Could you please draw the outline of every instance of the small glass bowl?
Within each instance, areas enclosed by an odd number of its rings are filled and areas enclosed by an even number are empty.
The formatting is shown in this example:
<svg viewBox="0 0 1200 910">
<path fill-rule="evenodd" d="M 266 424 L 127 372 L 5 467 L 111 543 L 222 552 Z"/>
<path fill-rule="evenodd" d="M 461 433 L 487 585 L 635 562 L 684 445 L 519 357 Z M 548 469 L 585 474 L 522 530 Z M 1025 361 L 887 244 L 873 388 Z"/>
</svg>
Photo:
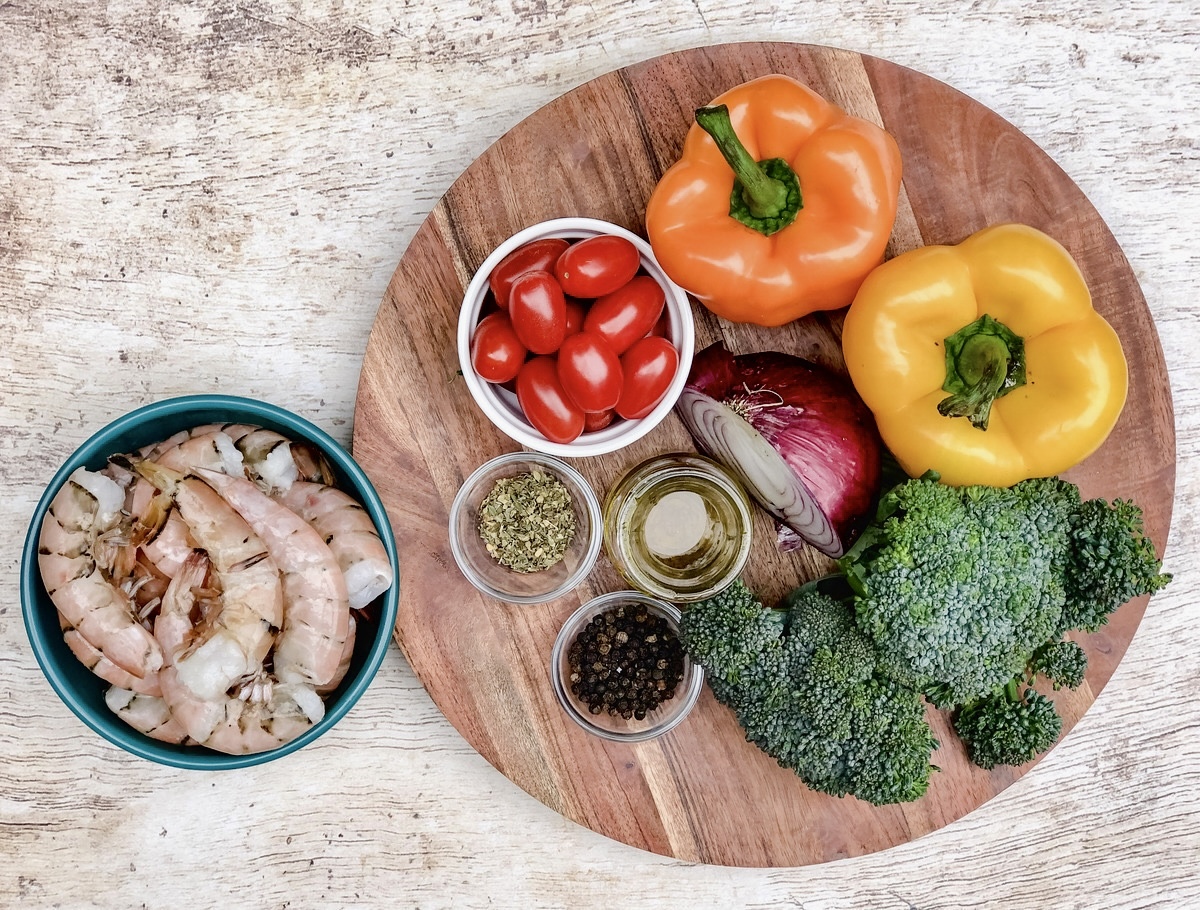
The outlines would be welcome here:
<svg viewBox="0 0 1200 910">
<path fill-rule="evenodd" d="M 453 501 L 449 518 L 449 537 L 454 558 L 463 574 L 477 589 L 497 599 L 516 604 L 531 604 L 553 600 L 565 595 L 578 586 L 593 568 L 601 548 L 601 518 L 598 498 L 584 477 L 561 459 L 540 453 L 521 451 L 495 457 L 477 468 L 466 480 Z M 478 529 L 480 505 L 499 479 L 523 474 L 536 468 L 543 470 L 559 479 L 569 491 L 575 512 L 576 533 L 562 560 L 545 570 L 528 573 L 516 572 L 499 563 L 487 550 Z"/>
<path fill-rule="evenodd" d="M 691 661 L 685 652 L 683 662 L 683 677 L 676 687 L 673 697 L 663 702 L 642 720 L 627 719 L 604 712 L 592 715 L 570 690 L 570 669 L 568 652 L 578 635 L 592 618 L 610 608 L 624 604 L 644 604 L 652 614 L 665 618 L 673 632 L 678 635 L 681 614 L 679 609 L 661 600 L 633 591 L 618 591 L 599 596 L 580 606 L 564 623 L 554 643 L 550 663 L 550 675 L 557 699 L 570 718 L 585 730 L 606 740 L 632 743 L 643 742 L 664 734 L 678 725 L 693 708 L 703 687 L 704 673 L 701 666 Z"/>
<path fill-rule="evenodd" d="M 631 586 L 650 595 L 675 603 L 691 603 L 711 597 L 729 585 L 743 571 L 752 543 L 752 512 L 749 497 L 731 473 L 709 458 L 689 453 L 659 455 L 634 466 L 611 487 L 603 505 L 604 536 L 607 553 L 614 566 Z M 647 542 L 652 533 L 659 538 L 657 546 Z"/>
</svg>

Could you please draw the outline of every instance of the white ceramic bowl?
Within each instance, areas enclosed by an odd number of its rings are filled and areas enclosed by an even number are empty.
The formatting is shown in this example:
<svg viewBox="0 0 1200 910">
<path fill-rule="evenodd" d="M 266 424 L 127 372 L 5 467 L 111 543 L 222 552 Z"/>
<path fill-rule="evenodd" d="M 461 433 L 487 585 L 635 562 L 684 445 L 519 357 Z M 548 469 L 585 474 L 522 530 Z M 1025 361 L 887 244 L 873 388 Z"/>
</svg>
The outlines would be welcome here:
<svg viewBox="0 0 1200 910">
<path fill-rule="evenodd" d="M 565 457 L 585 457 L 613 452 L 643 437 L 663 420 L 675 404 L 686 382 L 694 352 L 694 325 L 690 302 L 685 292 L 668 278 L 657 262 L 648 243 L 627 229 L 601 220 L 577 217 L 566 217 L 538 223 L 514 234 L 487 257 L 474 275 L 465 293 L 458 324 L 457 343 L 461 369 L 474 400 L 493 424 L 512 439 L 533 450 Z M 677 372 L 661 402 L 646 417 L 635 420 L 616 419 L 602 430 L 584 433 L 571 443 L 553 443 L 535 429 L 525 417 L 513 392 L 479 378 L 471 366 L 470 343 L 489 289 L 488 278 L 494 268 L 508 253 L 530 241 L 551 237 L 578 240 L 599 234 L 614 234 L 630 240 L 640 251 L 643 270 L 661 284 L 665 291 L 669 338 L 680 356 Z"/>
</svg>

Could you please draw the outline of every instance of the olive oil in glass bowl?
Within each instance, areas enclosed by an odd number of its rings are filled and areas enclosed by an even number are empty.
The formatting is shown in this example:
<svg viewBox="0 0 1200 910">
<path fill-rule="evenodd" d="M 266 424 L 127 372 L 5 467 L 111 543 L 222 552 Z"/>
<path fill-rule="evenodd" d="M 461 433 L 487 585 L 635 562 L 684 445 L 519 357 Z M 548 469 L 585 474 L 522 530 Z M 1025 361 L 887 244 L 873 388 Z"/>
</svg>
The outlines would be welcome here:
<svg viewBox="0 0 1200 910">
<path fill-rule="evenodd" d="M 752 521 L 750 499 L 734 477 L 716 462 L 696 454 L 680 453 L 657 456 L 634 467 L 611 487 L 603 507 L 604 542 L 611 562 L 631 586 L 647 594 L 673 603 L 689 603 L 709 598 L 729 585 L 742 572 L 750 551 Z"/>
</svg>

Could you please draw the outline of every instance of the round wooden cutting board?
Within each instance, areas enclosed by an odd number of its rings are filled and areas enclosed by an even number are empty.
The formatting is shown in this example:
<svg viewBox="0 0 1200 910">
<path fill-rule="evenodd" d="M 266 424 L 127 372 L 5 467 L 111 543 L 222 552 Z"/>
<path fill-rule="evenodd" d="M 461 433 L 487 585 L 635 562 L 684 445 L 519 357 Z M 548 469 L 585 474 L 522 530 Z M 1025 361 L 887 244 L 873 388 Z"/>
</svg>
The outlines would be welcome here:
<svg viewBox="0 0 1200 910">
<path fill-rule="evenodd" d="M 404 583 L 395 638 L 439 708 L 475 749 L 521 788 L 568 818 L 627 844 L 681 859 L 740 866 L 795 866 L 869 853 L 914 839 L 958 819 L 1011 784 L 1026 768 L 984 771 L 970 765 L 944 714 L 930 712 L 941 745 L 928 795 L 911 804 L 881 808 L 815 793 L 746 741 L 732 714 L 705 691 L 693 713 L 673 732 L 652 743 L 625 746 L 602 741 L 577 728 L 556 704 L 549 677 L 549 653 L 559 625 L 583 599 L 624 586 L 605 558 L 579 592 L 548 605 L 514 606 L 485 598 L 461 576 L 452 559 L 447 535 L 448 509 L 461 482 L 483 460 L 518 447 L 487 421 L 456 374 L 455 329 L 461 297 L 472 272 L 499 243 L 528 224 L 572 214 L 606 219 L 641 233 L 645 203 L 662 172 L 676 160 L 696 108 L 737 83 L 774 71 L 793 76 L 852 113 L 882 124 L 898 140 L 906 172 L 890 255 L 924 244 L 956 243 L 986 225 L 1010 220 L 1030 224 L 1054 236 L 1074 254 L 1093 291 L 1096 306 L 1120 333 L 1130 365 L 1129 402 L 1113 434 L 1097 454 L 1067 474 L 1089 496 L 1132 498 L 1144 507 L 1148 532 L 1162 553 L 1169 526 L 1175 475 L 1174 423 L 1168 378 L 1155 329 L 1131 268 L 1102 219 L 1069 177 L 1012 125 L 961 93 L 926 76 L 878 59 L 829 48 L 788 44 L 739 44 L 677 52 L 603 76 L 554 101 L 511 130 L 465 171 L 424 222 L 394 273 L 370 336 L 356 404 L 353 452 L 383 497 L 397 536 Z M 774 349 L 792 352 L 842 370 L 839 315 L 818 315 L 775 330 L 723 323 L 696 305 L 698 349 L 721 338 L 735 353 Z M 1146 606 L 1144 598 L 1122 607 L 1102 631 L 1083 640 L 1091 661 L 1085 686 L 1055 695 L 1068 732 L 1107 682 L 1129 643 Z M 759 513 L 746 581 L 770 603 L 826 566 L 812 553 L 778 554 L 771 522 Z M 656 453 L 694 450 L 676 416 L 624 452 L 576 462 L 601 496 L 626 468 Z"/>
</svg>

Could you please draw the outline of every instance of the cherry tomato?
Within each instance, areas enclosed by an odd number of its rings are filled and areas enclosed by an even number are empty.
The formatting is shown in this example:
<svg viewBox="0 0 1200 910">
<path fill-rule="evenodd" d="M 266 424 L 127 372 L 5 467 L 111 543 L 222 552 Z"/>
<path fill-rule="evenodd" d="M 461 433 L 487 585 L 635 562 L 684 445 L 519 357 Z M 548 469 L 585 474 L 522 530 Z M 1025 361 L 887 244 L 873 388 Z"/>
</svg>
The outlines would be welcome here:
<svg viewBox="0 0 1200 910">
<path fill-rule="evenodd" d="M 559 257 L 569 246 L 568 241 L 560 238 L 544 238 L 527 243 L 506 255 L 496 266 L 489 275 L 489 284 L 498 305 L 502 308 L 507 308 L 513 282 L 524 273 L 537 270 L 550 271 Z"/>
<path fill-rule="evenodd" d="M 638 419 L 650 413 L 663 397 L 676 373 L 678 366 L 678 354 L 671 342 L 664 338 L 656 336 L 649 336 L 634 343 L 621 358 L 624 383 L 620 397 L 615 406 L 616 413 L 627 419 Z"/>
<path fill-rule="evenodd" d="M 586 302 L 572 297 L 565 297 L 566 313 L 566 338 L 582 330 L 587 308 Z"/>
<path fill-rule="evenodd" d="M 640 255 L 633 243 L 623 237 L 601 234 L 580 241 L 568 247 L 559 257 L 554 266 L 554 273 L 565 293 L 573 296 L 594 299 L 615 291 L 632 279 L 640 266 Z"/>
<path fill-rule="evenodd" d="M 615 418 L 615 411 L 610 409 L 601 412 L 591 413 L 585 413 L 584 432 L 595 432 L 603 429 L 610 425 Z"/>
<path fill-rule="evenodd" d="M 545 271 L 532 271 L 521 275 L 513 282 L 509 298 L 508 313 L 517 336 L 528 350 L 536 354 L 549 354 L 555 352 L 562 343 L 566 333 L 567 316 L 564 295 L 553 275 Z"/>
<path fill-rule="evenodd" d="M 517 378 L 517 391 L 518 401 L 526 417 L 532 425 L 550 441 L 558 443 L 570 443 L 582 433 L 584 424 L 584 413 L 570 400 L 558 378 L 555 359 L 548 356 L 539 356 L 527 361 L 521 368 Z"/>
<path fill-rule="evenodd" d="M 515 378 L 526 358 L 526 349 L 517 336 L 507 313 L 496 311 L 482 319 L 477 325 L 471 341 L 471 363 L 476 373 L 487 382 L 504 383 Z"/>
<path fill-rule="evenodd" d="M 651 277 L 643 275 L 635 277 L 619 289 L 596 300 L 588 311 L 584 323 L 584 331 L 593 332 L 604 338 L 618 355 L 622 354 L 636 341 L 651 332 L 663 311 L 665 303 L 665 293 L 660 284 Z"/>
<path fill-rule="evenodd" d="M 622 370 L 619 358 L 600 336 L 584 331 L 565 340 L 559 350 L 557 360 L 557 375 L 568 395 L 581 410 L 592 413 L 608 410 L 616 405 L 622 391 Z"/>
</svg>

